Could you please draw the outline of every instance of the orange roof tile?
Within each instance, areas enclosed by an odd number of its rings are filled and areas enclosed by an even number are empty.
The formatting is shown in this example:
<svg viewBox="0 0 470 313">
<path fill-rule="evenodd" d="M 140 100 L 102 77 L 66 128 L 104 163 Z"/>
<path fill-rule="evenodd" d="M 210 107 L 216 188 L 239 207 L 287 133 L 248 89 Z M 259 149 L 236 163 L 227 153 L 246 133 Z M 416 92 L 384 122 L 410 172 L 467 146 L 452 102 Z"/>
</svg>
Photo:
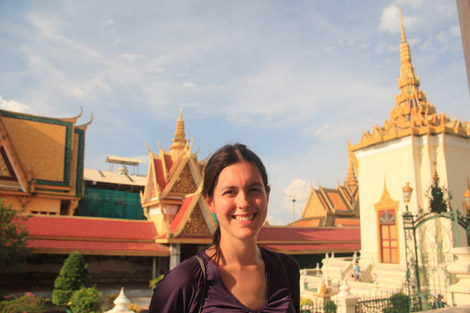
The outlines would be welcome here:
<svg viewBox="0 0 470 313">
<path fill-rule="evenodd" d="M 349 219 L 343 218 L 336 218 L 334 222 L 336 226 L 340 224 L 344 226 L 360 226 L 360 219 L 358 218 L 353 218 Z"/>
<path fill-rule="evenodd" d="M 153 222 L 132 220 L 80 217 L 58 216 L 33 216 L 24 222 L 31 239 L 28 244 L 33 248 L 35 253 L 43 253 L 66 254 L 74 251 L 78 251 L 83 254 L 108 255 L 122 255 L 169 256 L 169 248 L 163 245 L 156 244 L 154 238 L 158 235 Z"/>
</svg>

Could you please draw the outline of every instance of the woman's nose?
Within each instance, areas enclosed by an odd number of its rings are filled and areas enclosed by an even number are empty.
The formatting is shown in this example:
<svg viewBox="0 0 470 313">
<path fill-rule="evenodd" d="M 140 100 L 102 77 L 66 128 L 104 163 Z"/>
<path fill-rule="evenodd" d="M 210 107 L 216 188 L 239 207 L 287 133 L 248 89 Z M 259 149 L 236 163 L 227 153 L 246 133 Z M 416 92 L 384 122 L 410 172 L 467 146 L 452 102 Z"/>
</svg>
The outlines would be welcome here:
<svg viewBox="0 0 470 313">
<path fill-rule="evenodd" d="M 243 192 L 239 192 L 236 198 L 236 204 L 238 208 L 246 208 L 248 204 L 248 200 L 247 195 L 246 193 L 242 191 Z"/>
</svg>

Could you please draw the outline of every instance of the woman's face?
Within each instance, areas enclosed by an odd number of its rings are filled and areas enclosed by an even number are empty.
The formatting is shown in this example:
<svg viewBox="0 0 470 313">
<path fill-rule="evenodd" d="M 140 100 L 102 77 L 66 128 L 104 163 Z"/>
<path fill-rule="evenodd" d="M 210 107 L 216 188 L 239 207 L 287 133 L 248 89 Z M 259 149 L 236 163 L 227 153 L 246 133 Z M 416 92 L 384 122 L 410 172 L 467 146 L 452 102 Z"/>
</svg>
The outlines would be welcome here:
<svg viewBox="0 0 470 313">
<path fill-rule="evenodd" d="M 265 187 L 260 173 L 256 166 L 246 161 L 242 161 L 231 165 L 225 168 L 220 172 L 216 186 L 215 185 L 213 196 L 206 199 L 210 209 L 214 213 L 216 213 L 220 226 L 222 240 L 232 239 L 245 240 L 256 240 L 256 237 L 264 222 L 267 214 L 267 209 L 269 194 Z"/>
</svg>

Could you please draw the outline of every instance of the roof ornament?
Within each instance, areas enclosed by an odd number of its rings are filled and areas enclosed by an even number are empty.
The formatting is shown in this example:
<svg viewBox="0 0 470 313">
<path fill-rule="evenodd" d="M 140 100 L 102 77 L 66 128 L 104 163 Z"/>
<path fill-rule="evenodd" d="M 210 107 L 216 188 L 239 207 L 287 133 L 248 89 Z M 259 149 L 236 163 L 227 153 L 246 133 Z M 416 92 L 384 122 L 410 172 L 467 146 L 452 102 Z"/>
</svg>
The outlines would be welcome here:
<svg viewBox="0 0 470 313">
<path fill-rule="evenodd" d="M 153 153 L 149 147 L 148 146 L 148 140 L 146 139 L 144 143 L 144 145 L 146 149 L 149 153 Z"/>
<path fill-rule="evenodd" d="M 89 125 L 91 125 L 91 123 L 92 123 L 94 119 L 93 112 L 91 114 L 91 118 L 89 122 L 83 124 L 76 127 L 78 128 L 86 130 Z M 81 117 L 81 114 L 80 115 Z"/>
<path fill-rule="evenodd" d="M 182 108 L 180 108 L 180 111 L 179 118 L 177 121 L 176 129 L 175 131 L 172 145 L 170 147 L 170 152 L 173 159 L 176 160 L 182 151 L 187 147 L 188 143 L 188 141 L 185 136 L 184 121 L 182 115 Z"/>
</svg>

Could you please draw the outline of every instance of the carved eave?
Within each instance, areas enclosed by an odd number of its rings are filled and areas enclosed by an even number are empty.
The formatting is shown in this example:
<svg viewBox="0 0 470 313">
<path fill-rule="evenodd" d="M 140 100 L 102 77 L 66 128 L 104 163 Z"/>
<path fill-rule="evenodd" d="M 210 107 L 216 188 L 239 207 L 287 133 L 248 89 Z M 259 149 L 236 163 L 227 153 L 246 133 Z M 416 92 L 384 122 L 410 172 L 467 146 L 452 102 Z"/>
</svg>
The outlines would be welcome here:
<svg viewBox="0 0 470 313">
<path fill-rule="evenodd" d="M 384 178 L 384 188 L 380 200 L 376 203 L 374 205 L 376 211 L 387 209 L 394 209 L 398 207 L 400 201 L 396 201 L 392 199 L 387 188 L 386 182 Z"/>
<path fill-rule="evenodd" d="M 84 124 L 76 126 L 77 129 L 81 129 L 85 131 L 86 131 L 89 125 L 91 125 L 91 122 L 92 124 L 94 118 L 93 117 L 93 113 L 91 113 L 91 116 L 90 121 Z"/>
<path fill-rule="evenodd" d="M 465 138 L 470 138 L 470 123 L 466 121 L 465 122 L 455 119 L 451 121 L 449 117 L 444 114 L 434 114 L 425 119 L 417 118 L 408 120 L 404 117 L 401 117 L 394 121 L 394 123 L 386 121 L 383 128 L 375 126 L 372 134 L 368 132 L 363 133 L 361 140 L 358 144 L 351 146 L 351 150 L 354 151 L 377 144 L 409 136 L 421 136 L 428 135 L 449 134 Z"/>
<path fill-rule="evenodd" d="M 147 180 L 146 185 L 143 192 L 140 193 L 141 203 L 144 208 L 154 206 L 159 204 L 159 201 L 161 192 L 156 175 L 155 159 L 159 157 L 149 150 L 150 151 L 149 156 L 149 164 L 147 176 Z"/>
<path fill-rule="evenodd" d="M 321 186 L 319 186 L 319 191 L 321 194 L 327 205 L 327 214 L 335 213 L 336 209 L 335 211 L 334 205 L 331 202 L 331 201 L 327 195 L 327 193 L 325 189 Z"/>
<path fill-rule="evenodd" d="M 74 125 L 75 125 L 78 119 L 82 116 L 83 112 L 83 106 L 81 106 L 81 108 L 80 112 L 77 116 L 69 118 L 60 118 L 56 119 L 58 120 L 71 123 Z"/>
<path fill-rule="evenodd" d="M 193 213 L 197 206 L 200 210 L 203 217 L 203 221 L 209 229 L 210 235 L 213 235 L 217 227 L 217 223 L 214 218 L 212 214 L 209 210 L 206 202 L 200 191 L 193 194 L 185 196 L 185 202 L 188 198 L 189 202 L 188 207 L 183 216 L 181 221 L 173 221 L 177 223 L 172 223 L 171 227 L 173 238 L 180 236 L 185 227 L 190 221 Z"/>
</svg>

